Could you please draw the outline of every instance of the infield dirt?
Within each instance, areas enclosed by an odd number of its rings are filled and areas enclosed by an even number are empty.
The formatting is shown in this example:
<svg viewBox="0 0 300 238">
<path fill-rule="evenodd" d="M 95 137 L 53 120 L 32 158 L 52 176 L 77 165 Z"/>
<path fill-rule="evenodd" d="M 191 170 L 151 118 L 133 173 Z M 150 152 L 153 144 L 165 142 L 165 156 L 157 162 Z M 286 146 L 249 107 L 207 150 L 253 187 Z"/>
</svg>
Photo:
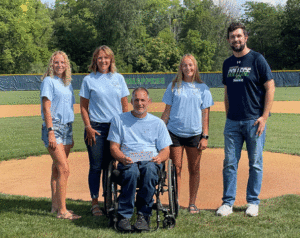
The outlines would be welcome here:
<svg viewBox="0 0 300 238">
<path fill-rule="evenodd" d="M 42 106 L 34 104 L 36 105 L 0 105 L 0 118 L 9 117 L 32 116 L 36 116 L 41 115 L 41 107 Z M 295 113 L 299 114 L 300 112 L 300 101 L 275 101 L 273 104 L 271 112 L 274 113 Z M 149 112 L 163 112 L 165 105 L 164 103 L 152 103 L 149 107 Z M 224 103 L 222 102 L 215 102 L 215 105 L 211 107 L 211 111 L 225 111 Z M 80 113 L 80 109 L 79 104 L 75 104 L 74 107 L 74 112 L 76 113 Z M 129 104 L 129 110 L 132 110 L 132 106 L 133 105 Z"/>
</svg>

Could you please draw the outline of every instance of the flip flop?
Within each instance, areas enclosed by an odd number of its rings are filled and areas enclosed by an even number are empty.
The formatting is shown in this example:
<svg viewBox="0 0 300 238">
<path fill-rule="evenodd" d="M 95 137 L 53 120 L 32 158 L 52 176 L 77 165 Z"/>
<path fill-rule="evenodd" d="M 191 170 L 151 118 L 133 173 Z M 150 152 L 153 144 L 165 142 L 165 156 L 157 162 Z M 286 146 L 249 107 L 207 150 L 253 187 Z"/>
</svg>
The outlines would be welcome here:
<svg viewBox="0 0 300 238">
<path fill-rule="evenodd" d="M 188 212 L 191 214 L 196 214 L 200 213 L 200 208 L 199 210 L 195 204 L 190 204 L 188 208 Z"/>
<path fill-rule="evenodd" d="M 100 208 L 101 207 L 97 204 L 96 204 L 92 206 L 91 211 L 92 215 L 95 216 L 103 216 L 104 214 Z"/>
<path fill-rule="evenodd" d="M 57 215 L 57 218 L 60 219 L 75 220 L 80 219 L 81 217 L 81 216 L 74 214 L 71 213 L 67 211 L 66 213 L 59 215 Z"/>
<path fill-rule="evenodd" d="M 52 209 L 51 208 L 51 212 L 49 212 L 53 214 L 58 212 L 58 210 Z M 74 211 L 70 210 L 67 210 L 69 213 L 74 214 Z"/>
</svg>

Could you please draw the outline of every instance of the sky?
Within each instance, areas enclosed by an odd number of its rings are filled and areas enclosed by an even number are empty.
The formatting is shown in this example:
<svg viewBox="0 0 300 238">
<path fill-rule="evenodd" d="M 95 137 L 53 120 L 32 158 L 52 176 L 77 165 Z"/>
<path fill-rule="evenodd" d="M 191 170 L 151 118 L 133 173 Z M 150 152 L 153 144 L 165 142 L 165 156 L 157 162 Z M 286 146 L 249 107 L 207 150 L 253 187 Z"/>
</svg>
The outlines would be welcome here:
<svg viewBox="0 0 300 238">
<path fill-rule="evenodd" d="M 226 2 L 232 2 L 233 4 L 239 6 L 237 7 L 241 7 L 246 1 L 257 2 L 263 2 L 276 5 L 279 4 L 285 5 L 283 4 L 285 4 L 287 0 L 212 0 L 216 3 L 225 1 Z M 55 1 L 56 0 L 41 0 L 41 2 L 45 3 L 49 3 L 50 5 L 54 5 Z"/>
</svg>

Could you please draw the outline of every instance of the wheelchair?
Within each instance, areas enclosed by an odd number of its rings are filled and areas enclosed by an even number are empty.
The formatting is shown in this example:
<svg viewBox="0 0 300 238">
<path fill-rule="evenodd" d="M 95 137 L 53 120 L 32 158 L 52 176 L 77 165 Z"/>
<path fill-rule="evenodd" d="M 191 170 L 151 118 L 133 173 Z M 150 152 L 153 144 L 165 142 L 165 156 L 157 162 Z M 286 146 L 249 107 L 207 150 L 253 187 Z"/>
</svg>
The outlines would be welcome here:
<svg viewBox="0 0 300 238">
<path fill-rule="evenodd" d="M 156 211 L 156 227 L 150 229 L 153 231 L 158 230 L 161 222 L 160 214 L 163 214 L 164 218 L 162 222 L 163 229 L 164 228 L 170 229 L 175 227 L 179 209 L 178 198 L 177 178 L 176 173 L 176 169 L 171 160 L 163 162 L 163 168 L 159 171 L 158 175 L 159 177 L 158 182 L 154 196 L 155 200 L 152 211 Z M 114 227 L 117 231 L 118 213 L 117 215 L 118 207 L 118 195 L 120 192 L 121 176 L 120 171 L 115 168 L 116 161 L 111 161 L 106 169 L 104 169 L 102 183 L 103 181 L 104 212 L 109 219 L 109 225 Z M 168 193 L 168 202 L 167 206 L 162 205 L 160 198 L 164 193 Z"/>
</svg>

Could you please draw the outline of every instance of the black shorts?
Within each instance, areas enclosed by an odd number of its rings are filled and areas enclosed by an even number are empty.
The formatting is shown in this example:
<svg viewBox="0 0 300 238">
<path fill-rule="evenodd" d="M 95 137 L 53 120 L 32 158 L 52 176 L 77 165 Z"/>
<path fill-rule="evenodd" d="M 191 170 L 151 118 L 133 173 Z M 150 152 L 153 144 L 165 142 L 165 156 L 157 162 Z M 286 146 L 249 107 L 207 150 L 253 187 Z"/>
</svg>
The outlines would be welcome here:
<svg viewBox="0 0 300 238">
<path fill-rule="evenodd" d="M 201 139 L 202 135 L 200 134 L 195 136 L 184 138 L 185 137 L 180 137 L 176 135 L 169 131 L 170 136 L 172 140 L 172 144 L 171 147 L 187 146 L 188 147 L 198 147 L 199 142 Z"/>
</svg>

